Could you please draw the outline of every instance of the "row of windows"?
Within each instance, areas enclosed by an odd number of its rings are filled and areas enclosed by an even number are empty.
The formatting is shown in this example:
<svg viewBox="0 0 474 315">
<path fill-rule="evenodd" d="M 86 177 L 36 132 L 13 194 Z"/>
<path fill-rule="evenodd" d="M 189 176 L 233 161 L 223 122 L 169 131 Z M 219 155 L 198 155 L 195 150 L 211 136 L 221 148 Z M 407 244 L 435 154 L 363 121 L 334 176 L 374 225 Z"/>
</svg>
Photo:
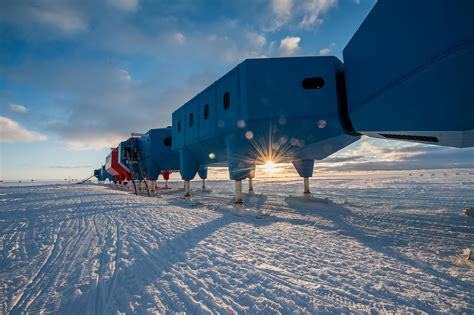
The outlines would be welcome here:
<svg viewBox="0 0 474 315">
<path fill-rule="evenodd" d="M 166 146 L 168 146 L 168 147 L 172 145 L 172 137 L 165 137 L 163 140 L 163 144 Z M 147 137 L 147 142 L 151 142 L 151 138 L 149 137 Z"/>
<path fill-rule="evenodd" d="M 230 107 L 230 94 L 229 92 L 225 92 L 223 96 L 223 106 L 224 110 L 228 110 Z M 209 104 L 205 104 L 204 107 L 203 112 L 204 118 L 206 121 L 209 117 Z M 192 127 L 194 123 L 194 118 L 193 113 L 189 113 L 189 126 Z M 181 122 L 180 120 L 178 121 L 177 130 L 179 132 L 181 132 Z"/>
<path fill-rule="evenodd" d="M 325 80 L 321 77 L 311 77 L 303 80 L 301 84 L 304 89 L 321 89 L 325 84 Z M 227 90 L 223 96 L 223 106 L 224 110 L 228 110 L 230 107 L 230 94 Z M 209 105 L 205 103 L 204 110 L 204 118 L 206 121 L 209 117 Z M 192 127 L 194 123 L 193 113 L 189 113 L 189 126 Z M 177 128 L 178 132 L 181 132 L 181 121 L 178 121 L 178 126 Z"/>
</svg>

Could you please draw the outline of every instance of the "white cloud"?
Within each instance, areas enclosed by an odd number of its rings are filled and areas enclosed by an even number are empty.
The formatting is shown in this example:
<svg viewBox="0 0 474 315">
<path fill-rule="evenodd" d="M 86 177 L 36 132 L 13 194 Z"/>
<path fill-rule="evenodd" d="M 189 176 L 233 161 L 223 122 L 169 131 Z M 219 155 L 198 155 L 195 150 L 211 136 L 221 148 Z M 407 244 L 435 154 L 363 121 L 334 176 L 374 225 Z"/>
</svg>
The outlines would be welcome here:
<svg viewBox="0 0 474 315">
<path fill-rule="evenodd" d="M 81 169 L 88 168 L 86 169 L 93 167 L 90 165 L 54 165 L 49 167 L 49 168 L 62 169 Z"/>
<path fill-rule="evenodd" d="M 23 114 L 27 112 L 27 108 L 25 106 L 18 104 L 9 104 L 9 108 L 10 112 L 19 114 Z"/>
<path fill-rule="evenodd" d="M 344 157 L 363 156 L 365 161 L 380 160 L 387 162 L 395 162 L 404 160 L 420 153 L 422 149 L 422 145 L 416 143 L 406 142 L 401 142 L 383 139 L 379 139 L 363 136 L 357 144 L 346 148 L 337 155 L 340 157 Z M 395 142 L 398 145 L 394 146 Z"/>
<path fill-rule="evenodd" d="M 84 150 L 109 148 L 129 136 L 131 131 L 145 132 L 149 129 L 169 125 L 172 112 L 191 98 L 215 79 L 214 75 L 193 76 L 186 80 L 175 84 L 163 82 L 162 76 L 173 77 L 175 74 L 169 70 L 163 70 L 150 80 L 136 80 L 126 70 L 112 64 L 84 63 L 70 63 L 61 67 L 45 71 L 52 74 L 48 77 L 53 93 L 63 93 L 69 95 L 69 99 L 57 99 L 54 105 L 58 108 L 67 109 L 64 116 L 59 117 L 55 116 L 46 117 L 46 131 L 59 136 L 59 141 L 65 143 L 67 149 L 76 150 Z M 28 80 L 36 81 L 29 75 Z"/>
<path fill-rule="evenodd" d="M 273 10 L 275 14 L 280 15 L 287 15 L 291 14 L 291 10 L 293 3 L 293 1 L 291 0 L 272 0 L 271 3 L 272 10 Z"/>
<path fill-rule="evenodd" d="M 287 24 L 295 23 L 298 28 L 310 28 L 317 24 L 323 23 L 323 15 L 333 7 L 337 5 L 337 0 L 272 0 L 270 3 L 270 7 L 272 15 L 268 24 L 267 29 L 269 31 L 273 31 Z"/>
<path fill-rule="evenodd" d="M 127 70 L 119 68 L 117 68 L 118 75 L 117 76 L 119 80 L 123 80 L 128 81 L 132 80 L 132 78 L 130 74 Z"/>
<path fill-rule="evenodd" d="M 312 27 L 315 23 L 322 23 L 322 15 L 326 13 L 329 9 L 333 7 L 337 4 L 337 0 L 312 0 L 308 1 L 303 1 L 302 5 L 302 9 L 304 12 L 304 16 L 299 25 L 304 28 L 308 28 Z"/>
<path fill-rule="evenodd" d="M 137 10 L 138 9 L 139 1 L 137 0 L 107 0 L 107 4 L 117 9 L 125 11 L 133 12 Z"/>
<path fill-rule="evenodd" d="M 274 22 L 276 27 L 278 27 L 288 22 L 291 17 L 291 10 L 293 6 L 293 1 L 291 0 L 272 0 L 271 3 L 271 8 L 275 16 L 275 20 Z"/>
<path fill-rule="evenodd" d="M 179 32 L 176 32 L 172 34 L 172 38 L 177 44 L 182 45 L 186 43 L 186 37 L 183 33 Z"/>
<path fill-rule="evenodd" d="M 280 48 L 284 55 L 290 56 L 295 54 L 298 50 L 301 39 L 300 37 L 292 37 L 288 36 L 281 40 L 280 44 Z"/>
<path fill-rule="evenodd" d="M 260 49 L 261 49 L 265 46 L 266 42 L 266 37 L 262 34 L 261 34 L 254 32 L 247 32 L 246 35 L 246 37 L 251 47 L 251 48 Z"/>
<path fill-rule="evenodd" d="M 42 141 L 47 140 L 46 136 L 39 133 L 33 132 L 23 128 L 15 121 L 11 119 L 6 117 L 0 116 L 0 142 L 3 143 L 29 142 Z"/>
<path fill-rule="evenodd" d="M 343 171 L 360 170 L 366 171 L 371 170 L 413 170 L 451 168 L 473 168 L 474 164 L 472 160 L 472 156 L 474 152 L 474 148 L 466 148 L 462 150 L 454 148 L 403 142 L 362 137 L 361 140 L 344 149 L 327 159 L 317 162 L 318 169 L 323 170 Z"/>
<path fill-rule="evenodd" d="M 70 8 L 62 7 L 57 5 L 32 6 L 27 7 L 27 10 L 34 19 L 41 23 L 49 25 L 58 29 L 64 33 L 69 33 L 69 34 L 81 32 L 87 30 L 87 25 L 80 15 L 75 11 Z"/>
<path fill-rule="evenodd" d="M 409 143 L 403 143 L 393 146 L 392 140 L 378 140 L 363 138 L 358 149 L 353 151 L 352 154 L 361 155 L 365 155 L 367 160 L 382 160 L 386 162 L 395 162 L 404 160 L 415 155 L 419 154 L 422 149 L 421 144 Z"/>
<path fill-rule="evenodd" d="M 110 148 L 117 145 L 127 137 L 123 134 L 117 134 L 113 133 L 107 134 L 103 133 L 99 135 L 91 134 L 88 136 L 84 137 L 84 135 L 79 136 L 78 138 L 70 139 L 66 143 L 66 147 L 71 150 L 75 151 L 90 150 L 101 150 Z"/>
<path fill-rule="evenodd" d="M 320 52 L 319 52 L 321 56 L 327 56 L 331 54 L 334 50 L 336 48 L 336 44 L 333 42 L 331 43 L 330 43 L 328 47 L 320 50 Z"/>
</svg>

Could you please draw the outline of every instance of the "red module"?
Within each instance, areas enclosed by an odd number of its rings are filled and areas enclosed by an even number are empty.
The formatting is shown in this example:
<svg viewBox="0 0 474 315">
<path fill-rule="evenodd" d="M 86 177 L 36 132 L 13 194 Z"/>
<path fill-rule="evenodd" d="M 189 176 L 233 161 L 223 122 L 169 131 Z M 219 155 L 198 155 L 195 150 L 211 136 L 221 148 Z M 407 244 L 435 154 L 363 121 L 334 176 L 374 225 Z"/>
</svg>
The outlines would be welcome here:
<svg viewBox="0 0 474 315">
<path fill-rule="evenodd" d="M 121 181 L 127 181 L 131 180 L 131 174 L 120 165 L 118 161 L 118 148 L 114 148 L 111 152 L 106 158 L 106 163 L 105 167 L 107 172 L 115 176 L 115 180 L 120 182 Z"/>
</svg>

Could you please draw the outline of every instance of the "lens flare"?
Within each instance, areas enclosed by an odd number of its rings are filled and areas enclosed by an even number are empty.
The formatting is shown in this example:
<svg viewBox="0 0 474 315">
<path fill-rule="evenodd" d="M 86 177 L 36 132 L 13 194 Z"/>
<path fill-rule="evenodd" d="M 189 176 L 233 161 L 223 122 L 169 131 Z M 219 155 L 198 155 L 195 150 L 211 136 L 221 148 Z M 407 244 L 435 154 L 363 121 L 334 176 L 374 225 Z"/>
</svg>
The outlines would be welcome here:
<svg viewBox="0 0 474 315">
<path fill-rule="evenodd" d="M 272 173 L 276 172 L 277 168 L 274 162 L 272 161 L 267 161 L 262 167 L 263 170 L 268 173 Z"/>
</svg>

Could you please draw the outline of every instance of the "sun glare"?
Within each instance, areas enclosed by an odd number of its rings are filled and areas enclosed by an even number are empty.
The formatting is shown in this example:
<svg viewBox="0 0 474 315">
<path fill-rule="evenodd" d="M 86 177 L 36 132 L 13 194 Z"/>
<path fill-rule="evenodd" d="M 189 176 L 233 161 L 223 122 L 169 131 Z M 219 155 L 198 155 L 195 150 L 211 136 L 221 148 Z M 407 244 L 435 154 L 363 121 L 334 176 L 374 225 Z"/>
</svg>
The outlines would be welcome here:
<svg viewBox="0 0 474 315">
<path fill-rule="evenodd" d="M 262 167 L 265 172 L 269 173 L 273 173 L 277 170 L 276 165 L 272 162 L 274 161 L 267 161 Z"/>
</svg>

